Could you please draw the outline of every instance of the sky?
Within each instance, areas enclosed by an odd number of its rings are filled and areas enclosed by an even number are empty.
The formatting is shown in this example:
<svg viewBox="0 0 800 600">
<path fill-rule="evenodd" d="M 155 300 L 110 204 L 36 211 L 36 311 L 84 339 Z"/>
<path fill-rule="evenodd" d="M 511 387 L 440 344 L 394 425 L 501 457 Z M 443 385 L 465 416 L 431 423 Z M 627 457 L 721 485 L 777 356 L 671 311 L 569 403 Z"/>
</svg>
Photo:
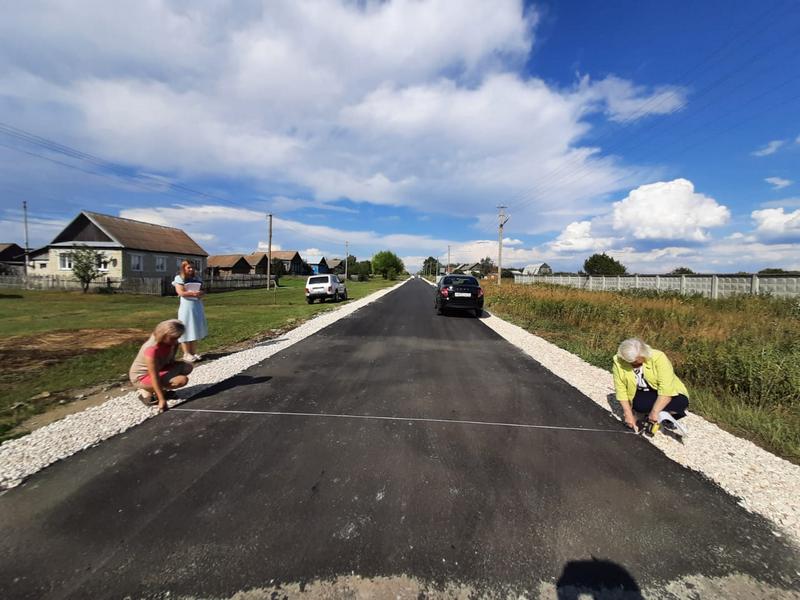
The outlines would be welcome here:
<svg viewBox="0 0 800 600">
<path fill-rule="evenodd" d="M 24 243 L 22 201 L 28 202 L 29 246 L 45 246 L 81 209 L 183 228 L 210 254 L 247 253 L 267 247 L 267 213 L 273 213 L 273 249 L 297 250 L 303 255 L 344 256 L 345 246 L 360 260 L 389 248 L 414 271 L 428 255 L 460 264 L 498 255 L 498 206 L 505 206 L 503 265 L 510 268 L 545 262 L 558 271 L 578 271 L 591 253 L 606 252 L 637 273 L 665 273 L 680 266 L 703 272 L 755 271 L 769 267 L 800 269 L 800 0 L 602 0 L 386 0 L 219 0 L 77 1 L 7 2 L 0 25 L 0 242 Z"/>
</svg>

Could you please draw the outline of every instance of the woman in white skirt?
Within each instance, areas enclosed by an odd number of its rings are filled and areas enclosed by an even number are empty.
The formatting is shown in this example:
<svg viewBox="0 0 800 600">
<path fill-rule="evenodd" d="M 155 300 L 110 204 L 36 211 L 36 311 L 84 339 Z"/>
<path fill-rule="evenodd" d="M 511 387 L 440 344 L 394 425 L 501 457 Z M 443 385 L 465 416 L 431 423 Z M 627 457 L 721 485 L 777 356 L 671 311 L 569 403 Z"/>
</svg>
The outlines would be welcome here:
<svg viewBox="0 0 800 600">
<path fill-rule="evenodd" d="M 196 276 L 194 266 L 187 260 L 182 260 L 180 268 L 180 273 L 174 277 L 173 284 L 180 299 L 180 303 L 178 311 L 178 318 L 185 326 L 185 330 L 179 341 L 183 350 L 183 360 L 192 363 L 202 358 L 197 352 L 197 342 L 207 336 L 208 332 L 202 299 L 204 293 L 200 288 L 202 280 Z"/>
</svg>

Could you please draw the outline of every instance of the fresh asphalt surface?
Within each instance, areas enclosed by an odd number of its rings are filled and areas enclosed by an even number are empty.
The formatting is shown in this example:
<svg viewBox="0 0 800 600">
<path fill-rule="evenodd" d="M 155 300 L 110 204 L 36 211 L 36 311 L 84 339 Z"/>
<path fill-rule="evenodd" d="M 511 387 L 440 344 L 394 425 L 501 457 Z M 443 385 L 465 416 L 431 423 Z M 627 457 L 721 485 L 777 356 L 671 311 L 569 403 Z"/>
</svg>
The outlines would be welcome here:
<svg viewBox="0 0 800 600">
<path fill-rule="evenodd" d="M 670 461 L 644 440 L 628 432 L 607 413 L 470 316 L 435 316 L 430 285 L 414 279 L 388 295 L 184 405 L 49 468 L 0 497 L 0 595 L 7 598 L 139 597 L 164 593 L 226 598 L 241 590 L 355 574 L 364 577 L 406 575 L 434 584 L 465 583 L 484 594 L 532 589 L 541 581 L 561 581 L 657 586 L 688 575 L 721 576 L 737 572 L 788 589 L 798 564 L 798 554 L 773 533 L 769 523 L 744 511 L 734 499 L 700 476 Z M 567 429 L 512 427 L 496 423 L 562 427 Z M 380 416 L 398 419 L 372 419 L 317 415 Z"/>
</svg>

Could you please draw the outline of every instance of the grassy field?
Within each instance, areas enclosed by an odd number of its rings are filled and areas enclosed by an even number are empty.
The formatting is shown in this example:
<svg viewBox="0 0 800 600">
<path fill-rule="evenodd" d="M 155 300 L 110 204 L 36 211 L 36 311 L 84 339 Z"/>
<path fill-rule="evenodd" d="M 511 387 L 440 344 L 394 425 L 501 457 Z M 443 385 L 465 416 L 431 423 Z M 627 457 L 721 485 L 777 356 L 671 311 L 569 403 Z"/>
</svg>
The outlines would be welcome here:
<svg viewBox="0 0 800 600">
<path fill-rule="evenodd" d="M 487 309 L 583 358 L 590 363 L 610 371 L 612 358 L 620 341 L 629 337 L 640 337 L 653 347 L 665 351 L 689 389 L 691 400 L 690 410 L 800 465 L 800 301 L 743 296 L 719 300 L 673 295 L 658 295 L 647 292 L 590 292 L 562 286 L 542 285 L 506 285 L 501 286 L 485 284 Z"/>
<path fill-rule="evenodd" d="M 112 295 L 3 289 L 0 293 L 0 361 L 4 366 L 0 376 L 0 440 L 5 439 L 12 428 L 31 415 L 45 410 L 55 402 L 74 397 L 67 391 L 127 378 L 127 371 L 138 349 L 157 322 L 177 316 L 178 298 L 118 294 Z M 204 300 L 210 336 L 200 343 L 199 350 L 205 354 L 221 351 L 248 340 L 268 336 L 273 332 L 293 327 L 317 313 L 335 308 L 333 303 L 307 305 L 304 296 L 305 278 L 283 277 L 278 291 L 242 290 L 211 294 Z M 398 282 L 374 279 L 368 282 L 347 282 L 349 298 L 357 299 Z M 32 399 L 49 391 L 47 398 Z"/>
</svg>

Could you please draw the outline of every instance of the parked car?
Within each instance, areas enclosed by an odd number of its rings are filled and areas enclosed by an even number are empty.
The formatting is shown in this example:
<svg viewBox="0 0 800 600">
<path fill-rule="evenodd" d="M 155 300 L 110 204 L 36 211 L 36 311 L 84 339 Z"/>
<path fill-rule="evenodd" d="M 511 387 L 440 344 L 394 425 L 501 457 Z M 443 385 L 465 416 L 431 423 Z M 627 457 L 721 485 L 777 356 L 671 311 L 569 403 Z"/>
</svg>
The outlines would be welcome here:
<svg viewBox="0 0 800 600">
<path fill-rule="evenodd" d="M 467 275 L 447 275 L 440 278 L 435 290 L 435 308 L 438 314 L 443 314 L 446 309 L 458 309 L 473 310 L 476 317 L 482 316 L 484 301 L 484 293 L 475 277 Z"/>
<path fill-rule="evenodd" d="M 337 274 L 324 274 L 322 275 L 315 275 L 308 277 L 305 288 L 305 293 L 308 304 L 312 304 L 316 298 L 323 302 L 328 298 L 338 301 L 347 299 L 347 291 L 345 283 L 341 282 Z"/>
</svg>

